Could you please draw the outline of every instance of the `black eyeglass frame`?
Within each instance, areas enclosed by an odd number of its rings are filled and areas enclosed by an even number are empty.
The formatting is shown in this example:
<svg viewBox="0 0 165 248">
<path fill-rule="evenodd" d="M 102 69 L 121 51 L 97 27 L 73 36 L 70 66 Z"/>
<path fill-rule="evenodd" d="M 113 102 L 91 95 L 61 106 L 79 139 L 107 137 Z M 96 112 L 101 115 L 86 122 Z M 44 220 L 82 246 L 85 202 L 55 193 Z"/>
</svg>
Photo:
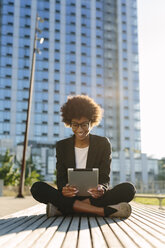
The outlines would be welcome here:
<svg viewBox="0 0 165 248">
<path fill-rule="evenodd" d="M 88 130 L 90 125 L 90 121 L 88 122 L 83 122 L 81 123 L 73 122 L 72 121 L 70 125 L 73 130 L 77 130 L 79 127 L 79 126 L 84 130 Z M 71 126 L 73 125 L 78 125 L 75 127 Z M 83 125 L 86 125 L 86 127 L 83 127 Z"/>
</svg>

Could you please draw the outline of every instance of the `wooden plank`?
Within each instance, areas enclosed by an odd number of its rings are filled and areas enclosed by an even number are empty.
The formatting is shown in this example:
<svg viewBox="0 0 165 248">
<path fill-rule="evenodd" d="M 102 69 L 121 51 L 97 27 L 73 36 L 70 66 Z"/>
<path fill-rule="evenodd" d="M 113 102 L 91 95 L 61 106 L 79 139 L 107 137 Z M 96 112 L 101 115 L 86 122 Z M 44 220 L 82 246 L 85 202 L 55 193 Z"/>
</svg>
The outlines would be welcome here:
<svg viewBox="0 0 165 248">
<path fill-rule="evenodd" d="M 42 235 L 43 235 L 46 230 L 51 224 L 53 222 L 52 218 L 49 218 L 44 221 L 44 222 L 31 232 L 18 244 L 17 243 L 17 248 L 27 247 L 26 248 L 32 247 L 32 246 L 38 238 Z"/>
<path fill-rule="evenodd" d="M 19 242 L 20 243 L 25 239 L 27 235 L 31 234 L 33 230 L 34 230 L 42 223 L 46 220 L 46 216 L 43 216 L 37 219 L 38 218 L 35 218 L 31 219 L 31 223 L 30 223 L 27 225 L 23 227 L 23 225 L 22 224 L 19 228 L 18 226 L 19 230 L 16 229 L 15 234 L 14 232 L 14 236 L 12 232 L 12 238 L 9 238 L 11 239 L 6 242 L 8 243 L 3 244 L 3 248 L 8 248 L 8 247 L 12 248 L 17 247 L 18 244 L 19 246 Z M 36 217 L 38 217 L 37 215 Z"/>
<path fill-rule="evenodd" d="M 39 203 L 41 204 L 38 204 L 29 208 L 22 210 L 6 216 L 0 218 L 0 224 L 2 220 L 2 222 L 8 221 L 9 218 L 11 218 L 23 216 L 31 215 L 35 214 L 34 215 L 39 212 L 43 214 L 44 213 L 46 213 L 46 209 L 45 204 Z"/>
<path fill-rule="evenodd" d="M 160 232 L 154 229 L 149 225 L 148 226 L 148 222 L 144 221 L 143 218 L 141 218 L 137 216 L 133 216 L 132 218 L 132 222 L 133 221 L 139 224 L 141 228 L 142 228 L 147 231 L 147 232 L 151 234 L 156 238 L 163 242 L 165 242 L 165 236 L 160 233 L 158 233 Z"/>
<path fill-rule="evenodd" d="M 4 248 L 4 243 L 10 241 L 10 239 L 14 237 L 18 233 L 30 226 L 30 225 L 36 221 L 37 221 L 38 218 L 40 218 L 40 216 L 34 216 L 36 217 L 30 216 L 31 217 L 27 217 L 25 221 L 20 223 L 19 227 L 16 222 L 16 224 L 6 228 L 7 229 L 1 230 L 0 235 L 1 235 L 0 240 L 0 247 L 1 247 L 2 243 Z"/>
<path fill-rule="evenodd" d="M 142 237 L 146 239 L 146 241 L 152 245 L 152 247 L 156 247 L 155 248 L 159 247 L 159 244 L 160 244 L 160 247 L 162 247 L 162 243 L 161 243 L 157 243 L 157 239 L 153 238 L 153 236 L 144 230 L 138 225 L 131 220 L 131 218 L 130 218 L 126 220 L 126 223 L 134 230 L 136 231 L 134 232 L 138 232 L 136 233 L 142 236 Z"/>
<path fill-rule="evenodd" d="M 41 224 L 41 227 L 33 232 L 32 234 L 28 236 L 28 239 L 24 240 L 24 242 L 19 245 L 21 246 L 17 248 L 21 248 L 23 247 L 30 248 L 42 248 L 46 247 L 46 246 L 51 239 L 58 228 L 61 224 L 64 219 L 64 217 L 62 216 L 56 217 L 58 218 L 52 217 L 47 219 L 47 225 L 43 226 Z M 48 224 L 51 223 L 50 225 Z"/>
<path fill-rule="evenodd" d="M 31 208 L 26 209 L 27 215 L 26 217 L 25 214 L 25 210 L 21 211 L 18 212 L 4 217 L 5 218 L 3 224 L 1 225 L 0 236 L 1 234 L 0 241 L 0 245 L 5 242 L 5 241 L 10 239 L 14 234 L 12 233 L 16 232 L 18 226 L 21 226 L 22 224 L 27 222 L 34 218 L 36 216 L 30 215 L 32 210 L 33 210 L 32 212 L 35 213 L 37 211 L 37 214 L 40 214 L 40 210 L 39 212 L 41 206 L 39 203 L 38 205 Z M 18 213 L 18 217 L 17 215 Z M 37 216 L 36 218 L 38 218 Z M 37 206 L 37 209 L 36 208 Z M 9 219 L 6 219 L 7 218 Z"/>
<path fill-rule="evenodd" d="M 90 225 L 91 235 L 93 246 L 95 248 L 106 248 L 108 247 L 105 240 L 101 230 L 95 218 L 96 217 L 89 217 L 89 221 Z"/>
<path fill-rule="evenodd" d="M 160 223 L 159 223 L 158 219 L 157 221 L 151 217 L 143 215 L 139 215 L 141 214 L 135 212 L 135 213 L 132 214 L 132 217 L 137 218 L 140 220 L 141 220 L 141 222 L 149 226 L 155 230 L 156 231 L 160 233 L 164 234 L 165 230 L 165 223 L 164 221 L 164 225 Z"/>
<path fill-rule="evenodd" d="M 164 210 L 157 208 L 159 207 L 152 207 L 152 205 L 143 205 L 139 203 L 131 202 L 131 206 L 135 209 L 141 209 L 145 211 L 148 211 L 154 214 L 156 214 L 161 217 L 165 216 L 165 211 L 164 211 L 165 209 L 162 209 Z"/>
<path fill-rule="evenodd" d="M 144 237 L 140 237 L 142 236 L 140 235 L 132 228 L 128 225 L 127 226 L 127 222 L 123 220 L 124 221 L 116 220 L 117 223 L 126 234 L 135 242 L 137 246 L 142 247 L 148 248 L 152 248 L 152 245 L 147 242 Z"/>
<path fill-rule="evenodd" d="M 165 246 L 162 244 L 163 243 L 159 241 L 158 237 L 154 237 L 152 233 L 152 228 L 151 230 L 151 234 L 149 228 L 144 225 L 144 227 L 141 222 L 132 217 L 130 217 L 127 221 L 126 219 L 127 224 L 143 237 L 152 245 L 157 248 L 160 247 L 158 248 L 162 248 Z"/>
<path fill-rule="evenodd" d="M 143 206 L 139 205 L 140 206 L 136 205 L 133 205 L 133 208 L 138 210 L 142 210 L 142 211 L 151 213 L 152 215 L 156 215 L 160 218 L 165 217 L 165 212 L 162 210 L 158 210 L 147 206 Z"/>
<path fill-rule="evenodd" d="M 36 218 L 37 220 L 38 216 L 29 216 L 25 218 L 21 218 L 19 222 L 15 222 L 11 225 L 8 226 L 4 229 L 0 230 L 0 236 L 10 233 L 12 233 L 13 229 L 15 233 L 15 229 L 17 229 L 17 228 L 22 226 L 23 224 L 35 221 Z"/>
<path fill-rule="evenodd" d="M 89 232 L 88 218 L 86 217 L 81 217 L 80 224 L 79 235 L 77 248 L 84 248 L 84 241 L 85 243 L 85 248 L 91 248 L 92 246 L 91 241 L 90 230 Z"/>
<path fill-rule="evenodd" d="M 164 229 L 164 223 L 165 217 L 164 219 L 162 218 L 163 219 L 156 218 L 156 215 L 154 215 L 154 216 L 149 213 L 138 210 L 134 210 L 132 214 L 133 217 L 133 215 L 140 216 L 141 216 L 149 220 L 156 225 Z"/>
<path fill-rule="evenodd" d="M 35 217 L 40 216 L 40 217 L 44 215 L 39 212 L 41 211 L 36 211 L 38 212 L 34 215 L 30 214 L 30 212 L 26 215 L 28 216 L 22 215 L 24 216 L 12 217 L 9 222 L 2 224 L 1 226 L 2 228 L 4 224 L 6 226 L 5 229 L 1 229 L 0 231 L 0 235 L 2 235 L 6 232 L 4 231 L 8 232 L 13 229 L 19 225 L 21 225 L 21 222 L 23 222 L 23 223 Z"/>
<path fill-rule="evenodd" d="M 63 216 L 47 218 L 45 214 L 45 204 L 38 204 L 32 207 L 4 217 L 4 219 L 0 218 L 0 248 L 23 248 L 43 248 L 47 247 L 64 248 L 98 248 L 102 247 L 115 248 L 138 248 L 136 247 L 145 248 L 157 247 L 161 248 L 165 248 L 164 223 L 164 219 L 165 215 L 162 211 L 153 209 L 132 203 L 133 212 L 129 219 L 123 220 L 98 217 L 74 216 Z"/>
<path fill-rule="evenodd" d="M 37 204 L 37 205 L 27 209 L 23 210 L 20 211 L 13 214 L 8 215 L 4 217 L 1 217 L 4 219 L 0 219 L 0 230 L 6 227 L 11 225 L 15 222 L 19 221 L 24 218 L 28 216 L 42 214 L 45 212 L 45 205 L 43 204 Z M 44 210 L 43 208 L 44 206 Z"/>
<path fill-rule="evenodd" d="M 79 218 L 80 217 L 76 216 L 74 217 L 73 217 L 72 221 L 65 237 L 65 239 L 63 243 L 62 248 L 70 248 L 68 247 L 76 248 L 77 246 L 78 235 L 79 223 Z"/>
<path fill-rule="evenodd" d="M 4 223 L 0 225 L 0 231 L 5 229 L 5 228 L 9 227 L 16 224 L 15 223 L 17 223 L 17 225 L 18 225 L 23 222 L 26 218 L 26 216 L 23 216 L 21 217 L 9 219 L 6 223 L 5 221 Z"/>
<path fill-rule="evenodd" d="M 108 226 L 105 220 L 103 220 L 105 219 L 101 217 L 97 217 L 97 220 L 101 229 L 107 244 L 108 244 L 108 247 L 111 248 L 122 248 L 124 247 L 120 242 L 117 237 L 114 233 L 111 228 L 111 226 Z"/>
<path fill-rule="evenodd" d="M 67 216 L 57 230 L 54 234 L 51 240 L 46 247 L 53 248 L 59 248 L 61 247 L 63 242 L 65 238 L 66 233 L 68 229 L 72 218 L 69 216 Z"/>
<path fill-rule="evenodd" d="M 157 212 L 153 211 L 150 211 L 149 207 L 148 209 L 134 208 L 134 212 L 139 212 L 140 214 L 145 213 L 143 214 L 148 215 L 158 221 L 159 219 L 159 223 L 160 221 L 163 225 L 164 221 L 165 215 L 158 215 Z"/>
<path fill-rule="evenodd" d="M 15 217 L 8 220 L 10 221 L 6 222 L 0 226 L 0 235 L 2 235 L 6 229 L 6 231 L 8 231 L 16 226 L 21 225 L 21 223 L 26 222 L 27 220 L 32 218 L 36 216 L 42 216 L 44 215 L 37 212 L 37 214 L 35 215 L 31 215 L 29 214 L 26 216 Z"/>
<path fill-rule="evenodd" d="M 118 238 L 120 242 L 121 242 L 124 247 L 129 248 L 135 248 L 139 247 L 134 241 L 134 239 L 133 241 L 123 229 L 122 231 L 122 229 L 118 223 L 114 221 L 115 219 L 113 220 L 109 218 L 105 218 L 106 220 L 106 221 L 113 231 Z M 123 220 L 118 220 L 121 221 Z"/>
<path fill-rule="evenodd" d="M 1 234 L 0 241 L 0 245 L 6 241 L 4 240 L 8 240 L 8 241 L 14 236 L 13 232 L 16 232 L 17 228 L 21 226 L 23 224 L 31 220 L 32 222 L 33 220 L 33 218 L 39 218 L 44 215 L 39 214 L 45 212 L 45 205 L 43 204 L 37 204 L 37 205 L 24 210 L 22 210 L 13 214 L 11 214 L 7 216 L 3 217 L 5 218 L 0 220 L 4 222 L 0 226 L 0 236 Z M 34 214 L 36 215 L 31 215 Z"/>
</svg>

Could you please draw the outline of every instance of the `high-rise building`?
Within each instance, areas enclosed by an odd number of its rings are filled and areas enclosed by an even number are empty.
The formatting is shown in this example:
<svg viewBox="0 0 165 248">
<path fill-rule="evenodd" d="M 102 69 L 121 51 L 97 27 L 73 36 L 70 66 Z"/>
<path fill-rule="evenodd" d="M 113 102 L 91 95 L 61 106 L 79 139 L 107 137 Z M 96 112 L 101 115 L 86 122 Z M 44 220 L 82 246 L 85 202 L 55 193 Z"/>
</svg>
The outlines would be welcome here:
<svg viewBox="0 0 165 248">
<path fill-rule="evenodd" d="M 41 143 L 54 143 L 58 140 L 71 134 L 70 130 L 65 128 L 60 121 L 60 106 L 65 102 L 67 95 L 83 94 L 87 94 L 95 99 L 104 109 L 104 119 L 94 132 L 98 134 L 108 136 L 111 140 L 114 150 L 122 150 L 127 149 L 140 150 L 139 88 L 138 73 L 138 54 L 137 23 L 136 0 L 62 0 L 28 0 L 24 1 L 18 0 L 1 0 L 0 11 L 0 59 L 0 139 L 10 138 L 15 145 L 23 141 L 25 129 L 28 93 L 35 27 L 36 12 L 44 21 L 44 23 L 39 23 L 39 27 L 43 32 L 40 36 L 44 37 L 44 41 L 43 45 L 37 45 L 43 54 L 37 54 L 36 61 L 35 79 L 31 113 L 31 118 L 29 134 L 29 139 Z"/>
<path fill-rule="evenodd" d="M 42 30 L 42 34 L 38 33 L 38 37 L 44 37 L 43 45 L 37 44 L 42 53 L 36 56 L 35 76 L 32 103 L 29 133 L 29 141 L 37 142 L 38 146 L 55 144 L 57 140 L 67 137 L 72 134 L 70 128 L 65 128 L 60 119 L 60 107 L 66 100 L 68 95 L 86 94 L 94 98 L 96 102 L 100 104 L 104 110 L 104 118 L 98 127 L 93 129 L 93 133 L 110 137 L 114 153 L 120 154 L 124 151 L 130 154 L 141 150 L 140 133 L 139 79 L 138 74 L 138 44 L 136 0 L 38 0 L 0 0 L 0 133 L 1 145 L 3 140 L 10 140 L 14 146 L 23 142 L 25 130 L 28 99 L 28 95 L 33 49 L 33 45 L 35 30 L 36 13 L 45 21 L 42 23 L 38 22 L 38 28 Z M 134 182 L 136 170 L 135 165 L 131 171 L 126 169 L 129 173 L 129 177 L 120 175 L 121 180 L 132 178 Z M 46 159 L 50 164 L 54 166 L 54 160 Z M 122 171 L 120 166 L 114 173 Z M 54 168 L 50 170 L 52 174 Z M 49 151 L 46 156 L 49 157 Z"/>
</svg>

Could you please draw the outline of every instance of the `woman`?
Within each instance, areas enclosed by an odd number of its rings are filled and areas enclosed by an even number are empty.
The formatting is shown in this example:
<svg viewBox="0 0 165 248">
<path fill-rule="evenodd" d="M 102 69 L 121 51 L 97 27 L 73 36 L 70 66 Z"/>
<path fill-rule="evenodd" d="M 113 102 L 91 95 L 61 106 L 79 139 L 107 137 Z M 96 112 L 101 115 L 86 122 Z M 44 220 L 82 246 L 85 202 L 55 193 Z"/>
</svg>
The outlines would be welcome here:
<svg viewBox="0 0 165 248">
<path fill-rule="evenodd" d="M 102 111 L 99 105 L 95 103 L 92 99 L 87 96 L 81 95 L 69 97 L 66 103 L 61 107 L 62 120 L 67 127 L 71 127 L 74 134 L 72 137 L 57 142 L 56 147 L 56 154 L 57 162 L 56 166 L 57 172 L 57 184 L 58 190 L 43 182 L 38 182 L 34 183 L 31 189 L 32 196 L 38 201 L 47 204 L 47 216 L 53 216 L 61 214 L 85 213 L 99 215 L 97 216 L 121 217 L 126 218 L 130 216 L 131 212 L 131 207 L 128 203 L 133 199 L 135 193 L 135 189 L 133 185 L 129 183 L 122 183 L 109 190 L 111 155 L 111 146 L 109 140 L 105 137 L 91 135 L 90 132 L 94 126 L 98 125 L 102 117 Z M 90 197 L 85 197 L 77 196 L 78 190 L 71 185 L 68 185 L 67 170 L 69 168 L 99 168 L 99 185 L 95 188 L 89 189 Z"/>
</svg>

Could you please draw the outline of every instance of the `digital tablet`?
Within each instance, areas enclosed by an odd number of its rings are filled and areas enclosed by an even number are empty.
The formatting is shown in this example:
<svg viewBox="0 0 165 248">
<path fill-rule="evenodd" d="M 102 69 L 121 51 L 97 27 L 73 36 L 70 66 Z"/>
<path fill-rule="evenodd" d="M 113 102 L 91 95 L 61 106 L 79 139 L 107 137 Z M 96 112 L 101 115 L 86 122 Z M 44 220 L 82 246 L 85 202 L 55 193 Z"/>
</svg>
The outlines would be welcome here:
<svg viewBox="0 0 165 248">
<path fill-rule="evenodd" d="M 91 195 L 87 192 L 89 188 L 97 187 L 99 178 L 99 169 L 97 168 L 86 169 L 82 169 L 68 168 L 68 184 L 71 185 L 76 186 L 76 188 L 80 191 L 76 194 L 79 196 L 88 196 Z"/>
</svg>

